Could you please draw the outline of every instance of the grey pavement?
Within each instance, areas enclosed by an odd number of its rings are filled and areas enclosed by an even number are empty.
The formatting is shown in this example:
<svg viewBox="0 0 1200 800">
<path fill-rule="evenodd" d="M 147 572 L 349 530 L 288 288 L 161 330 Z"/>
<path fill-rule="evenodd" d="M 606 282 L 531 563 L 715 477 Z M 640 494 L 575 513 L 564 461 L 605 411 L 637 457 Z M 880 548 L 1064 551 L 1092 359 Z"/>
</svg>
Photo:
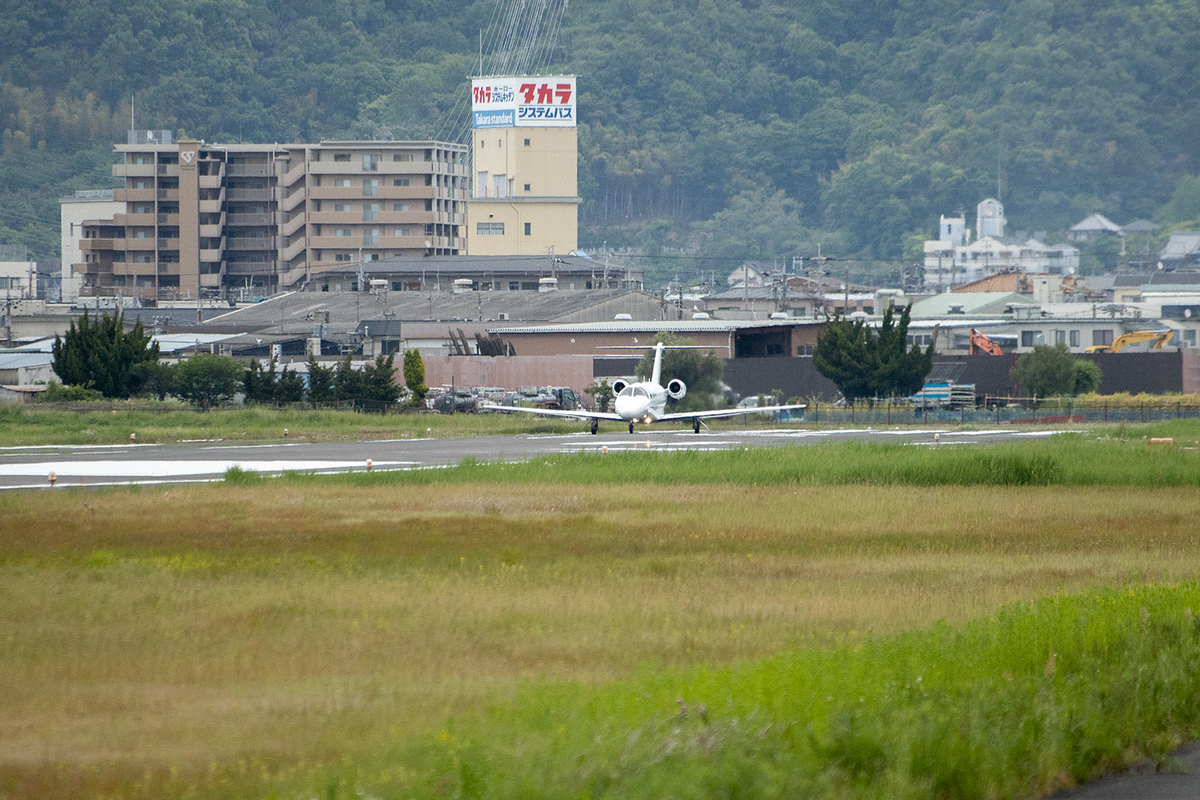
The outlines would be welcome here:
<svg viewBox="0 0 1200 800">
<path fill-rule="evenodd" d="M 699 434 L 665 424 L 627 433 L 486 436 L 465 438 L 426 438 L 316 443 L 281 440 L 266 442 L 203 441 L 160 444 L 0 447 L 0 489 L 50 488 L 49 473 L 55 474 L 55 486 L 174 483 L 219 480 L 230 466 L 271 474 L 287 471 L 341 472 L 366 470 L 368 460 L 374 470 L 429 468 L 458 464 L 469 457 L 485 461 L 516 461 L 553 453 L 593 452 L 705 450 L 811 444 L 846 440 L 903 442 L 921 446 L 958 446 L 1052 435 L 1053 431 L 1009 429 L 966 431 L 930 427 L 921 429 L 873 428 L 826 430 L 786 428 L 704 431 Z"/>
<path fill-rule="evenodd" d="M 1126 773 L 1108 776 L 1081 787 L 1052 795 L 1053 800 L 1197 800 L 1200 796 L 1200 742 L 1193 742 L 1175 750 L 1166 762 L 1166 769 L 1157 773 L 1152 764 L 1147 763 L 1138 765 Z"/>
</svg>

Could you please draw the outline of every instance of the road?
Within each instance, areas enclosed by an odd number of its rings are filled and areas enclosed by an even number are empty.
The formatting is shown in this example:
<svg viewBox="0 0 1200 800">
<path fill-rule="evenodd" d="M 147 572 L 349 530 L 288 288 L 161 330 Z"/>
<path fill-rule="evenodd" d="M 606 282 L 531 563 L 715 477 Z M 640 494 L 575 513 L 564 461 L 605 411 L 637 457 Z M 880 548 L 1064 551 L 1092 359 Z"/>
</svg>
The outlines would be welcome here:
<svg viewBox="0 0 1200 800">
<path fill-rule="evenodd" d="M 947 446 L 1014 440 L 1052 435 L 1053 431 L 1009 429 L 966 431 L 930 427 L 921 430 L 872 428 L 831 430 L 771 429 L 693 432 L 664 426 L 625 433 L 496 436 L 461 438 L 433 438 L 313 443 L 282 440 L 271 442 L 196 441 L 167 444 L 61 445 L 0 448 L 0 489 L 49 488 L 51 472 L 57 486 L 177 483 L 219 480 L 230 467 L 270 474 L 286 471 L 341 472 L 365 470 L 369 460 L 375 470 L 413 469 L 457 464 L 466 458 L 514 461 L 552 453 L 640 450 L 672 451 L 690 449 L 710 450 L 759 446 L 800 445 L 834 441 L 897 441 L 926 446 Z"/>
</svg>

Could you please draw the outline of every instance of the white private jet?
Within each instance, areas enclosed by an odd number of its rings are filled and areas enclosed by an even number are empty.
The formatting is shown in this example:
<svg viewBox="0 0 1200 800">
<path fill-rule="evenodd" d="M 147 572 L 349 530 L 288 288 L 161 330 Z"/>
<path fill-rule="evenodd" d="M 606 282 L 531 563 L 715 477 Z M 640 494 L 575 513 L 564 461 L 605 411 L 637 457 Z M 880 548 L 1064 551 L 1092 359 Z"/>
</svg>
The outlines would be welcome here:
<svg viewBox="0 0 1200 800">
<path fill-rule="evenodd" d="M 691 420 L 694 432 L 699 433 L 702 419 L 803 409 L 805 404 L 780 405 L 751 408 L 723 409 L 677 413 L 665 413 L 666 398 L 681 399 L 686 395 L 686 386 L 682 380 L 672 379 L 665 387 L 660 384 L 662 356 L 665 349 L 714 349 L 709 346 L 669 346 L 660 342 L 651 347 L 619 347 L 611 349 L 653 349 L 655 353 L 651 378 L 647 381 L 628 384 L 618 379 L 612 386 L 615 393 L 615 413 L 545 409 L 484 404 L 481 408 L 492 411 L 529 413 L 537 415 L 591 420 L 591 434 L 597 434 L 600 420 L 628 422 L 629 432 L 633 433 L 638 423 L 647 424 L 660 421 Z"/>
</svg>

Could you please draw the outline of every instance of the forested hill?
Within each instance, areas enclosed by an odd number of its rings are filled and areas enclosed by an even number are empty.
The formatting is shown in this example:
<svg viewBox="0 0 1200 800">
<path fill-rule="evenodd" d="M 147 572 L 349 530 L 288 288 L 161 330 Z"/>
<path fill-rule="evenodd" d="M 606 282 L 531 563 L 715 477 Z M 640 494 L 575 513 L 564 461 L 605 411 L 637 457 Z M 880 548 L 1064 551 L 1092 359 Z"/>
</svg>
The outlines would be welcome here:
<svg viewBox="0 0 1200 800">
<path fill-rule="evenodd" d="M 823 251 L 854 259 L 897 259 L 936 229 L 938 214 L 973 210 L 978 200 L 1001 193 L 1012 230 L 1047 231 L 1051 239 L 1094 210 L 1122 224 L 1142 217 L 1200 228 L 1200 143 L 1200 7 L 1195 0 L 1062 2 L 1050 0 L 893 2 L 862 0 L 573 0 L 566 12 L 554 71 L 579 74 L 581 244 L 772 259 Z M 111 185 L 111 147 L 129 126 L 131 94 L 136 93 L 138 128 L 173 128 L 210 141 L 285 141 L 340 137 L 447 138 L 460 132 L 466 80 L 476 69 L 480 32 L 491 24 L 497 3 L 486 0 L 8 0 L 0 17 L 0 243 L 26 243 L 41 260 L 57 259 L 57 198 L 72 189 Z M 685 274 L 717 262 L 680 262 L 667 268 Z"/>
</svg>

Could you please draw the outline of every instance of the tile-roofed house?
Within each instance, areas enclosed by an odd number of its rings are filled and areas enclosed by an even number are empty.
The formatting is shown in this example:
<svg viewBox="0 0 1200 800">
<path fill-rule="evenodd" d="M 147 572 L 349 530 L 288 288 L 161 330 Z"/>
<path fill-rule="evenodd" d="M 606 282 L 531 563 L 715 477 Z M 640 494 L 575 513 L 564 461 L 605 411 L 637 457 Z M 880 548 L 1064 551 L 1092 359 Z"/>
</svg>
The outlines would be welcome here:
<svg viewBox="0 0 1200 800">
<path fill-rule="evenodd" d="M 1099 235 L 1109 234 L 1120 235 L 1123 229 L 1099 213 L 1093 213 L 1080 222 L 1070 228 L 1068 235 L 1069 240 L 1081 242 L 1094 238 Z"/>
<path fill-rule="evenodd" d="M 1200 269 L 1200 231 L 1179 231 L 1172 234 L 1170 238 L 1158 256 L 1164 270 Z"/>
</svg>

